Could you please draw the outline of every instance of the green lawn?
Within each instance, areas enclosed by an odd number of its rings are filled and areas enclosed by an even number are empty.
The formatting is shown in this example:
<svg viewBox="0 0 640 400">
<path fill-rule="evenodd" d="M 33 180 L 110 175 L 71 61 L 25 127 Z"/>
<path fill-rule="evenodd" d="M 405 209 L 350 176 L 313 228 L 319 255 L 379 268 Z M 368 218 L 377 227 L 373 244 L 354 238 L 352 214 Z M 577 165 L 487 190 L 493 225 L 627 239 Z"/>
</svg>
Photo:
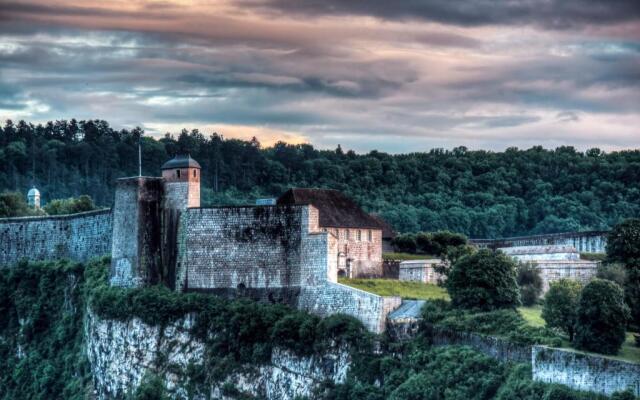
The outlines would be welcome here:
<svg viewBox="0 0 640 400">
<path fill-rule="evenodd" d="M 383 260 L 391 260 L 398 261 L 411 260 L 415 260 L 432 259 L 437 257 L 431 255 L 421 254 L 401 253 L 397 253 L 391 252 L 393 253 L 382 253 Z"/>
<path fill-rule="evenodd" d="M 536 327 L 544 327 L 546 322 L 542 319 L 541 314 L 542 310 L 541 306 L 537 305 L 530 307 L 519 307 L 518 310 L 522 316 L 526 321 L 530 325 Z"/>
<path fill-rule="evenodd" d="M 636 363 L 640 363 L 640 348 L 635 346 L 635 340 L 632 333 L 628 331 L 625 343 L 622 346 L 618 355 L 614 356 L 604 356 L 610 358 L 633 362 Z M 518 309 L 520 313 L 530 326 L 544 327 L 545 323 L 541 316 L 542 308 L 541 306 L 534 306 L 532 307 L 521 307 Z M 563 344 L 563 349 L 574 351 L 577 351 L 570 347 L 570 342 L 566 339 Z"/>
<path fill-rule="evenodd" d="M 399 296 L 408 299 L 418 299 L 422 300 L 435 299 L 450 299 L 445 289 L 433 284 L 426 284 L 418 282 L 412 282 L 387 279 L 346 279 L 342 278 L 338 281 L 343 284 L 376 294 L 383 296 Z"/>
</svg>

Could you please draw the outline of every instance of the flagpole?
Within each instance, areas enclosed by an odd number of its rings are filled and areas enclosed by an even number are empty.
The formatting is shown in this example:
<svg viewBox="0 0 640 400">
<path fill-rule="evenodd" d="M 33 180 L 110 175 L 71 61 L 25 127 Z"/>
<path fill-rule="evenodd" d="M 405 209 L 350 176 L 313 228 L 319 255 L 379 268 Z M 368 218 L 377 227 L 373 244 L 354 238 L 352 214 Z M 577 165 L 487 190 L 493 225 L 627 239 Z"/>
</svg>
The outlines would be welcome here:
<svg viewBox="0 0 640 400">
<path fill-rule="evenodd" d="M 141 135 L 139 138 L 138 148 L 139 164 L 139 177 L 143 176 L 142 175 L 142 169 L 141 152 Z"/>
</svg>

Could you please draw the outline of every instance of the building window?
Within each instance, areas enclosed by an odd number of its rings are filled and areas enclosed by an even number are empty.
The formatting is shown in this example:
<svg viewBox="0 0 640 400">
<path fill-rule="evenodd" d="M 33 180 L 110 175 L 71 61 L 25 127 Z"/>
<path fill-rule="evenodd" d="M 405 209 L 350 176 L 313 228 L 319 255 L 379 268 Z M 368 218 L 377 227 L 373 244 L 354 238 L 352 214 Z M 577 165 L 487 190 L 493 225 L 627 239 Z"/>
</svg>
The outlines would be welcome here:
<svg viewBox="0 0 640 400">
<path fill-rule="evenodd" d="M 180 178 L 181 176 L 181 170 L 177 170 L 176 173 L 177 178 Z"/>
<path fill-rule="evenodd" d="M 195 178 L 197 175 L 197 173 L 195 169 L 193 171 L 193 177 Z"/>
<path fill-rule="evenodd" d="M 345 232 L 346 240 L 350 240 L 350 233 L 349 229 L 345 229 Z"/>
<path fill-rule="evenodd" d="M 371 242 L 372 240 L 372 230 L 368 230 L 368 241 Z"/>
<path fill-rule="evenodd" d="M 357 230 L 356 233 L 356 239 L 357 241 L 361 241 L 362 239 L 361 234 L 361 230 Z"/>
</svg>

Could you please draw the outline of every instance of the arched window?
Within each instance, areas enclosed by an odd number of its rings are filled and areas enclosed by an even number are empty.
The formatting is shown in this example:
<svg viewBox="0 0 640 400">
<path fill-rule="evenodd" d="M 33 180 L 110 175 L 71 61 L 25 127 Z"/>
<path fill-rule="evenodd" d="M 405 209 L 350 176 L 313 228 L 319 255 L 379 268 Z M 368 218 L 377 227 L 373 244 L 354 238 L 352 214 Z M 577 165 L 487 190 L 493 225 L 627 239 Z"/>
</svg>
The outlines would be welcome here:
<svg viewBox="0 0 640 400">
<path fill-rule="evenodd" d="M 195 169 L 193 171 L 193 177 L 195 178 L 197 175 L 197 173 Z"/>
<path fill-rule="evenodd" d="M 177 178 L 180 178 L 181 176 L 181 170 L 177 170 L 176 173 Z"/>
</svg>

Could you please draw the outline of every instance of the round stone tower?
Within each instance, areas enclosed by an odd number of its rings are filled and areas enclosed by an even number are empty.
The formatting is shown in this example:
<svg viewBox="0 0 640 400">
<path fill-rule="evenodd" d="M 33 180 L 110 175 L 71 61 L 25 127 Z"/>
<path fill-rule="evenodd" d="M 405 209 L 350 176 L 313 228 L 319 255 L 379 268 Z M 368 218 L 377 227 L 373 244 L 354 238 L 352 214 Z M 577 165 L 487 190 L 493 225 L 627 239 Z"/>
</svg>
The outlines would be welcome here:
<svg viewBox="0 0 640 400">
<path fill-rule="evenodd" d="M 187 208 L 200 207 L 200 172 L 201 168 L 198 162 L 192 158 L 188 155 L 177 155 L 162 166 L 162 176 L 164 180 L 164 208 L 171 209 L 183 210 Z"/>
<path fill-rule="evenodd" d="M 28 192 L 27 196 L 28 200 L 28 205 L 33 208 L 38 209 L 40 208 L 41 202 L 41 196 L 39 191 L 34 185 Z"/>
</svg>

